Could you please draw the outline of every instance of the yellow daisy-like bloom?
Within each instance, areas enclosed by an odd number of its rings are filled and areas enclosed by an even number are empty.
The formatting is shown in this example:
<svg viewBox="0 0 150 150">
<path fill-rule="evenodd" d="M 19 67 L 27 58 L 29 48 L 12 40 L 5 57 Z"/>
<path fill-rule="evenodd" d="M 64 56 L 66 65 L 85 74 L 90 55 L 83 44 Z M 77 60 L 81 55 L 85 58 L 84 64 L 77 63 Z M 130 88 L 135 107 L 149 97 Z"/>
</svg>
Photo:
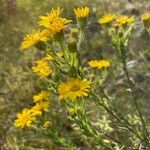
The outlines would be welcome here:
<svg viewBox="0 0 150 150">
<path fill-rule="evenodd" d="M 33 96 L 33 101 L 36 102 L 43 101 L 44 100 L 48 100 L 50 95 L 50 92 L 48 91 L 42 91 L 36 95 Z"/>
<path fill-rule="evenodd" d="M 66 18 L 59 17 L 59 16 L 62 11 L 63 10 L 58 7 L 57 9 L 52 9 L 50 13 L 46 13 L 48 14 L 45 16 L 40 16 L 41 21 L 40 19 L 39 24 L 39 25 L 44 27 L 48 29 L 46 29 L 44 30 L 45 34 L 51 35 L 52 36 L 56 33 L 62 31 L 60 30 L 64 29 L 65 25 L 71 22 L 71 20 L 67 20 Z"/>
<path fill-rule="evenodd" d="M 97 68 L 101 69 L 102 68 L 106 68 L 110 66 L 110 62 L 106 60 L 93 60 L 88 62 L 89 66 L 93 68 Z"/>
<path fill-rule="evenodd" d="M 141 18 L 146 29 L 147 28 L 149 31 L 150 27 L 150 13 L 147 13 L 143 14 Z"/>
<path fill-rule="evenodd" d="M 18 113 L 17 115 L 17 119 L 15 121 L 14 125 L 17 127 L 21 127 L 22 129 L 25 125 L 29 127 L 30 127 L 32 122 L 35 120 L 36 120 L 35 115 L 36 114 L 33 114 L 31 110 L 26 108 L 22 110 L 22 113 Z"/>
<path fill-rule="evenodd" d="M 126 16 L 122 16 L 116 19 L 116 25 L 119 26 L 126 25 L 124 24 L 130 23 L 135 21 L 135 17 L 133 15 L 132 17 Z"/>
<path fill-rule="evenodd" d="M 53 30 L 49 29 L 45 29 L 42 31 L 43 35 L 43 36 L 47 37 L 51 37 L 57 33 Z"/>
<path fill-rule="evenodd" d="M 117 16 L 114 14 L 109 13 L 109 14 L 104 15 L 103 17 L 99 19 L 99 23 L 102 24 L 106 24 L 110 23 L 114 20 L 115 20 Z"/>
<path fill-rule="evenodd" d="M 43 102 L 45 101 L 40 101 L 42 102 L 36 103 L 36 105 L 32 107 L 31 112 L 38 112 L 43 111 L 48 112 L 49 111 L 49 107 L 50 103 L 47 101 Z"/>
<path fill-rule="evenodd" d="M 84 7 L 80 8 L 74 9 L 74 12 L 77 18 L 83 18 L 88 16 L 89 14 L 89 8 L 87 7 Z"/>
<path fill-rule="evenodd" d="M 37 31 L 33 30 L 32 33 L 26 35 L 23 40 L 21 44 L 21 49 L 26 49 L 36 45 L 38 42 L 42 41 L 46 41 L 47 39 L 47 37 L 43 34 L 45 33 L 38 31 L 40 30 Z"/>
<path fill-rule="evenodd" d="M 39 24 L 43 25 L 45 21 L 43 20 L 46 20 L 50 22 L 54 19 L 57 18 L 59 18 L 60 15 L 63 10 L 64 9 L 60 9 L 58 6 L 56 9 L 51 8 L 53 9 L 49 12 L 51 13 L 47 13 L 47 16 L 40 16 L 41 22 L 40 20 Z M 48 27 L 47 26 L 47 28 L 48 28 Z"/>
<path fill-rule="evenodd" d="M 45 77 L 49 76 L 52 72 L 52 70 L 49 65 L 48 62 L 49 61 L 44 60 L 47 58 L 44 58 L 41 60 L 36 61 L 37 66 L 33 67 L 32 68 L 33 72 L 37 73 L 40 77 Z"/>
<path fill-rule="evenodd" d="M 88 96 L 88 93 L 87 93 L 89 90 L 91 82 L 86 80 L 86 79 L 81 80 L 79 79 L 72 79 L 70 80 L 65 83 L 61 83 L 58 88 L 59 96 L 60 94 L 59 98 L 60 100 L 63 99 L 68 99 L 75 100 L 77 97 Z"/>
<path fill-rule="evenodd" d="M 144 22 L 145 21 L 150 20 L 150 13 L 146 13 L 142 15 L 141 18 Z"/>
</svg>

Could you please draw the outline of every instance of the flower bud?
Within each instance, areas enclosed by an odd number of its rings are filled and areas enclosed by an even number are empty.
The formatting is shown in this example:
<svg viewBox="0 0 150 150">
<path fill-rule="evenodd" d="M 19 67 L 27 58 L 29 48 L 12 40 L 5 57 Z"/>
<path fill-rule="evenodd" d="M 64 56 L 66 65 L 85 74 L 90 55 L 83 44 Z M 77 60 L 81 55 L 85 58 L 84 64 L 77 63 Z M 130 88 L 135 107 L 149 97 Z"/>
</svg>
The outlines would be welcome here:
<svg viewBox="0 0 150 150">
<path fill-rule="evenodd" d="M 46 45 L 45 42 L 41 41 L 39 41 L 39 42 L 35 44 L 35 47 L 39 50 L 45 50 L 46 49 Z"/>
<path fill-rule="evenodd" d="M 77 28 L 73 28 L 72 27 L 71 32 L 72 37 L 76 38 L 77 40 L 79 30 Z"/>
<path fill-rule="evenodd" d="M 77 46 L 76 39 L 71 37 L 71 39 L 70 37 L 67 41 L 69 51 L 73 52 L 77 51 Z"/>
</svg>

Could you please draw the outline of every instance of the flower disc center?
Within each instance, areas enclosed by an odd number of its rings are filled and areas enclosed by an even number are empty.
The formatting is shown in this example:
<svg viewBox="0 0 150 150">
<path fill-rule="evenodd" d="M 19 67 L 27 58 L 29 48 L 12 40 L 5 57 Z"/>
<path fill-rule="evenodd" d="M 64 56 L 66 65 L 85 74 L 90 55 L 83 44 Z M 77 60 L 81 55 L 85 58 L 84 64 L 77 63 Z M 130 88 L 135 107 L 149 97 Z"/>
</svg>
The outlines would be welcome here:
<svg viewBox="0 0 150 150">
<path fill-rule="evenodd" d="M 69 89 L 74 92 L 80 90 L 80 86 L 78 85 L 74 85 Z"/>
</svg>

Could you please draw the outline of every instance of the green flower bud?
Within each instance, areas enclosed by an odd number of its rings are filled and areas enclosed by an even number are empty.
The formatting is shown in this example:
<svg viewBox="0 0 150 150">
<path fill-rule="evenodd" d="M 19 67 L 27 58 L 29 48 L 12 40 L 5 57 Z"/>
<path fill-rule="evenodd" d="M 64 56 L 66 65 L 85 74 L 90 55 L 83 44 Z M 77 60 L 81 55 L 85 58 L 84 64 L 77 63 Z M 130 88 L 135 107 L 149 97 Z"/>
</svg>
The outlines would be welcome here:
<svg viewBox="0 0 150 150">
<path fill-rule="evenodd" d="M 76 39 L 71 37 L 71 39 L 70 37 L 67 41 L 69 51 L 74 52 L 78 51 L 77 50 L 77 46 Z"/>
<path fill-rule="evenodd" d="M 46 45 L 45 42 L 41 41 L 39 41 L 39 42 L 35 44 L 35 47 L 39 50 L 45 50 L 46 49 Z"/>
</svg>

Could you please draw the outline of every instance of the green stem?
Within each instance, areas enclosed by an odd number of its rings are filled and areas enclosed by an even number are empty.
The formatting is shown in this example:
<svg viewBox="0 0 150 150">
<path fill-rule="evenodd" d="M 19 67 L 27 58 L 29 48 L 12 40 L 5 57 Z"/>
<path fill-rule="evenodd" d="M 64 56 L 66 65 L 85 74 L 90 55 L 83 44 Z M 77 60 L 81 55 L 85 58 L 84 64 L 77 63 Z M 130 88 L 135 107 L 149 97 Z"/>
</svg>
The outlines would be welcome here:
<svg viewBox="0 0 150 150">
<path fill-rule="evenodd" d="M 112 148 L 108 145 L 107 145 L 103 142 L 103 138 L 102 137 L 93 127 L 87 117 L 83 111 L 79 111 L 76 113 L 76 117 L 75 119 L 76 123 L 80 126 L 80 128 L 84 130 L 85 134 L 89 137 L 93 138 L 96 143 L 101 146 L 106 147 L 107 147 L 108 150 L 112 150 Z"/>
<path fill-rule="evenodd" d="M 72 115 L 71 117 L 84 132 L 86 136 L 92 138 L 96 144 L 95 146 L 98 145 L 104 148 L 108 148 L 106 149 L 111 150 L 113 149 L 108 145 L 107 145 L 104 143 L 102 135 L 101 136 L 93 126 L 88 118 L 88 117 L 85 112 L 83 108 L 84 107 L 82 103 L 82 105 L 79 104 L 77 100 L 73 102 L 71 108 L 75 110 L 75 112 L 72 118 Z M 112 141 L 116 142 L 115 140 Z M 95 149 L 97 149 L 96 147 Z M 110 137 L 109 138 L 110 140 Z"/>
<path fill-rule="evenodd" d="M 146 127 L 146 125 L 142 114 L 141 110 L 137 101 L 137 98 L 133 92 L 132 88 L 133 89 L 132 83 L 130 79 L 128 71 L 126 65 L 126 57 L 125 59 L 124 54 L 122 54 L 121 59 L 122 59 L 123 69 L 127 79 L 128 85 L 127 85 L 131 90 L 131 95 L 136 108 L 142 123 L 143 127 L 144 132 L 143 130 L 145 136 L 147 137 L 148 136 L 149 138 L 149 133 Z"/>
<path fill-rule="evenodd" d="M 56 144 L 57 142 L 57 144 L 62 146 L 66 148 L 68 149 L 66 150 L 76 150 L 76 147 L 72 145 L 72 143 L 66 139 L 62 137 L 59 136 L 58 133 L 52 132 L 54 131 L 48 131 L 50 132 L 46 133 L 49 137 L 53 139 Z"/>
<path fill-rule="evenodd" d="M 108 109 L 110 108 L 106 106 L 102 100 L 104 98 L 99 98 L 95 92 L 93 90 L 92 93 L 93 97 L 95 97 L 97 104 L 101 107 L 102 107 L 111 115 L 117 120 L 119 120 L 117 121 L 132 133 L 133 134 L 137 136 L 135 137 L 139 137 L 137 138 L 141 139 L 140 135 L 139 135 L 135 129 L 136 128 L 132 128 L 131 129 L 132 125 L 130 125 L 128 121 L 124 118 L 121 118 L 117 116 L 115 112 L 110 109 Z M 106 96 L 108 95 L 104 95 L 105 98 L 109 100 L 110 99 Z"/>
</svg>

